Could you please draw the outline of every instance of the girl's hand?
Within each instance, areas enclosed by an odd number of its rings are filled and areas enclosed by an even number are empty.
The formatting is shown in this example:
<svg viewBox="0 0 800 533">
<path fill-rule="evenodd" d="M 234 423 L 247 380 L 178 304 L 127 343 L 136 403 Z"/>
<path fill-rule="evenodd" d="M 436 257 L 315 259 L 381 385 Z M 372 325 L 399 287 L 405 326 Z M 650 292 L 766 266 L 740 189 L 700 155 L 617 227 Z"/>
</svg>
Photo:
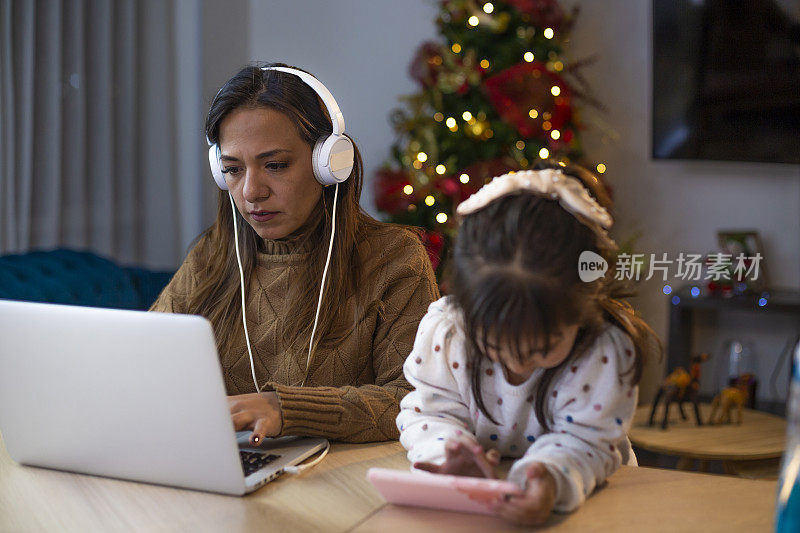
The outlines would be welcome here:
<svg viewBox="0 0 800 533">
<path fill-rule="evenodd" d="M 418 469 L 434 473 L 464 476 L 481 477 L 496 479 L 495 468 L 501 459 L 498 450 L 492 449 L 485 452 L 478 443 L 467 444 L 459 440 L 450 439 L 445 444 L 446 460 L 441 466 L 432 463 L 416 462 L 413 466 Z"/>
<path fill-rule="evenodd" d="M 543 463 L 536 462 L 529 465 L 526 472 L 527 478 L 527 486 L 522 495 L 510 495 L 503 499 L 497 500 L 493 506 L 495 513 L 510 522 L 521 525 L 540 525 L 546 522 L 552 511 L 556 496 L 556 484 L 555 480 Z"/>
<path fill-rule="evenodd" d="M 264 392 L 229 396 L 228 400 L 235 431 L 247 429 L 253 430 L 250 440 L 251 445 L 257 446 L 267 437 L 279 435 L 282 425 L 282 414 L 278 397 L 275 392 Z"/>
</svg>

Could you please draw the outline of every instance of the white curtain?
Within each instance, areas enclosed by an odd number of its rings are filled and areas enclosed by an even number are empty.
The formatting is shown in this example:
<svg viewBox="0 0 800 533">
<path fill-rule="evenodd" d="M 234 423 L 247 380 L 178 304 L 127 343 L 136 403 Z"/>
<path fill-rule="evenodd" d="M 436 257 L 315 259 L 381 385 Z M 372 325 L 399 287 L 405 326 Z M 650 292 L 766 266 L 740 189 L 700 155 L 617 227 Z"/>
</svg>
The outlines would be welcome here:
<svg viewBox="0 0 800 533">
<path fill-rule="evenodd" d="M 207 193 L 208 170 L 202 166 L 204 155 L 201 47 L 202 8 L 198 0 L 0 0 L 0 254 L 61 247 L 90 250 L 128 264 L 134 263 L 157 268 L 174 268 L 204 225 L 201 196 Z"/>
</svg>

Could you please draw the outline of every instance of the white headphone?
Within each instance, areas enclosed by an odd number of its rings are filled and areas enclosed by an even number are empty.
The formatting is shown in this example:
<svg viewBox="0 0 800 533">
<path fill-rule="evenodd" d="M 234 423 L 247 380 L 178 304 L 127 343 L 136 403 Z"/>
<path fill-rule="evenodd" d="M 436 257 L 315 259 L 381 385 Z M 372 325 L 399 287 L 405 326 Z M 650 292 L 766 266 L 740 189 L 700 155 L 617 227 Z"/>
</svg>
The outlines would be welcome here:
<svg viewBox="0 0 800 533">
<path fill-rule="evenodd" d="M 325 105 L 332 122 L 333 131 L 330 135 L 321 137 L 317 140 L 312 153 L 312 164 L 314 175 L 318 182 L 324 186 L 337 184 L 346 180 L 351 173 L 354 163 L 354 152 L 353 145 L 350 139 L 344 135 L 345 124 L 343 116 L 338 105 L 329 90 L 318 80 L 308 73 L 288 67 L 262 67 L 262 70 L 275 70 L 292 74 L 297 76 L 317 93 Z M 223 190 L 228 190 L 222 170 L 220 158 L 221 152 L 218 144 L 212 143 L 207 139 L 209 146 L 208 154 L 211 171 L 217 186 Z"/>
<path fill-rule="evenodd" d="M 296 75 L 319 95 L 327 109 L 332 121 L 332 134 L 318 139 L 312 152 L 312 164 L 314 175 L 318 182 L 324 186 L 335 185 L 332 214 L 332 227 L 328 252 L 321 282 L 320 292 L 308 350 L 306 374 L 301 385 L 305 384 L 310 366 L 314 336 L 317 328 L 326 279 L 332 251 L 336 222 L 336 212 L 339 184 L 348 178 L 354 166 L 354 148 L 351 140 L 344 135 L 344 118 L 334 98 L 324 85 L 308 73 L 288 67 L 262 67 L 262 70 L 276 70 Z M 236 256 L 240 275 L 240 287 L 242 310 L 242 320 L 250 361 L 252 376 L 257 393 L 262 392 L 255 373 L 253 357 L 245 313 L 246 301 L 244 275 L 238 243 L 238 230 L 235 203 L 229 191 L 229 197 L 233 214 L 233 224 Z M 207 138 L 209 149 L 209 163 L 214 180 L 221 190 L 228 190 L 222 171 L 220 158 L 221 152 L 218 144 L 212 142 Z M 318 459 L 307 466 L 313 465 L 324 457 L 324 452 Z"/>
</svg>

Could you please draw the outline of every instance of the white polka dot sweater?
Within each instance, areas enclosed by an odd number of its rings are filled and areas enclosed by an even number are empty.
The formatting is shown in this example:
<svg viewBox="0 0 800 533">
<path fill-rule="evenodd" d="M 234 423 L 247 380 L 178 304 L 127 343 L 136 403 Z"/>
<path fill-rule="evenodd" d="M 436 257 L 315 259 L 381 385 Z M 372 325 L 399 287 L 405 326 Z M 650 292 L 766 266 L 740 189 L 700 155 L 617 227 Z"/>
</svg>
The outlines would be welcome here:
<svg viewBox="0 0 800 533">
<path fill-rule="evenodd" d="M 592 346 L 551 382 L 547 395 L 550 432 L 546 432 L 536 418 L 533 404 L 541 369 L 535 371 L 524 383 L 514 386 L 506 381 L 502 365 L 487 360 L 481 363 L 481 391 L 485 406 L 499 424 L 495 424 L 479 411 L 471 390 L 470 377 L 471 366 L 466 359 L 465 340 L 458 310 L 447 296 L 431 304 L 418 329 L 413 349 L 403 366 L 406 378 L 415 389 L 402 400 L 397 422 L 401 433 L 400 440 L 412 462 L 422 461 L 440 464 L 445 460 L 445 442 L 450 439 L 476 440 L 486 449 L 495 448 L 505 457 L 517 458 L 509 472 L 508 478 L 524 487 L 527 466 L 533 462 L 543 462 L 553 476 L 557 484 L 556 511 L 569 512 L 580 506 L 588 495 L 622 464 L 636 465 L 636 459 L 627 436 L 637 402 L 638 388 L 630 386 L 631 368 L 634 362 L 633 345 L 629 337 L 618 327 L 608 323 Z"/>
</svg>

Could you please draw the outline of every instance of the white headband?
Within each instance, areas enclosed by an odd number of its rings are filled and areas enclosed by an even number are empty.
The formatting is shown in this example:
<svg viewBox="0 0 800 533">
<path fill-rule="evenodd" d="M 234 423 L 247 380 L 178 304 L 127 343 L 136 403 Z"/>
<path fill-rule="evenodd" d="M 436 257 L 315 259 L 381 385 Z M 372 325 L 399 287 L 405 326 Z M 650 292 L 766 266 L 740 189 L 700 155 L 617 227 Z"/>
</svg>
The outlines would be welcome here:
<svg viewBox="0 0 800 533">
<path fill-rule="evenodd" d="M 529 190 L 558 201 L 561 206 L 584 223 L 591 221 L 605 230 L 611 227 L 613 220 L 607 210 L 598 204 L 579 180 L 554 169 L 526 170 L 508 173 L 494 178 L 458 206 L 457 211 L 458 215 L 466 215 L 481 209 L 493 201 L 503 196 Z M 606 233 L 601 230 L 601 236 L 613 243 Z"/>
</svg>

